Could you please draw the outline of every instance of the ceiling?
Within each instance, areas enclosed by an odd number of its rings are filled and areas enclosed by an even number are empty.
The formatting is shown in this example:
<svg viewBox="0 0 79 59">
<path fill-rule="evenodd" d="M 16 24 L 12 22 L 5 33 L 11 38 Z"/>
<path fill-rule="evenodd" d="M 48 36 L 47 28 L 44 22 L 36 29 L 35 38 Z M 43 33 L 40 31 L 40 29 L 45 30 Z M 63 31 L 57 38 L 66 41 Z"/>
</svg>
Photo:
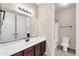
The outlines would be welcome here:
<svg viewBox="0 0 79 59">
<path fill-rule="evenodd" d="M 56 11 L 62 10 L 65 9 L 70 8 L 76 5 L 75 3 L 56 3 L 55 6 Z"/>
</svg>

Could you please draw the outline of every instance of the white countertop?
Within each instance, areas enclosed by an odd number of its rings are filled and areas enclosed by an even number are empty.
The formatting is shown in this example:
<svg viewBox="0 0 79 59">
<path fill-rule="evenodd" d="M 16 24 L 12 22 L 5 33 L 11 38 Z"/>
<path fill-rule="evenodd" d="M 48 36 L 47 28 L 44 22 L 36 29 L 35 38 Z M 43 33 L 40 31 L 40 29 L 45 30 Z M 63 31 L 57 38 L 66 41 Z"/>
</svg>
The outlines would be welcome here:
<svg viewBox="0 0 79 59">
<path fill-rule="evenodd" d="M 30 38 L 29 42 L 25 42 L 25 40 L 21 40 L 8 43 L 2 44 L 0 44 L 0 56 L 9 56 L 23 50 L 35 45 L 41 42 L 46 40 L 45 37 L 33 37 L 35 38 Z"/>
</svg>

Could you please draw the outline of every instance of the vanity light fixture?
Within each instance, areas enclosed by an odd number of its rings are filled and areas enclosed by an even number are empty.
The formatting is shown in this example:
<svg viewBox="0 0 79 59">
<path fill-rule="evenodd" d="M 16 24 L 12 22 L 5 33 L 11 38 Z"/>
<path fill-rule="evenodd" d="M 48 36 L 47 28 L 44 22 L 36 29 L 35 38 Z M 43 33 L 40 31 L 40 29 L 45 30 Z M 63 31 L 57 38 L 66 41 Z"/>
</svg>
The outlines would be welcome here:
<svg viewBox="0 0 79 59">
<path fill-rule="evenodd" d="M 64 6 L 69 4 L 67 3 L 61 3 L 61 5 L 65 5 Z"/>
<path fill-rule="evenodd" d="M 22 9 L 19 5 L 18 9 L 23 12 L 30 14 L 31 14 L 33 13 L 29 12 L 29 10 L 27 10 L 23 8 Z"/>
<path fill-rule="evenodd" d="M 65 6 L 69 5 L 69 3 L 59 3 L 59 6 Z"/>
</svg>

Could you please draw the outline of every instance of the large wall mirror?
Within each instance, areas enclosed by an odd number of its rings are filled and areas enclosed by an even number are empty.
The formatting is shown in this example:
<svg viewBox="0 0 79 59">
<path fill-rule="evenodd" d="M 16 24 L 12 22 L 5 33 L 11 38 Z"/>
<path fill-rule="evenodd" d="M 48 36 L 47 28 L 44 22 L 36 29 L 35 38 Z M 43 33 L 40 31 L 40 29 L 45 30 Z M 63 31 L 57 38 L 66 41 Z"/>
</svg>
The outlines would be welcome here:
<svg viewBox="0 0 79 59">
<path fill-rule="evenodd" d="M 3 23 L 4 24 L 0 25 L 0 43 L 4 43 L 17 40 L 26 39 L 27 35 L 27 23 L 26 19 L 27 21 L 27 16 L 16 14 L 13 12 L 6 11 L 4 21 L 3 19 Z M 0 13 L 2 15 L 4 13 Z M 1 18 L 3 18 L 2 16 Z M 1 20 L 0 22 L 1 24 Z"/>
</svg>

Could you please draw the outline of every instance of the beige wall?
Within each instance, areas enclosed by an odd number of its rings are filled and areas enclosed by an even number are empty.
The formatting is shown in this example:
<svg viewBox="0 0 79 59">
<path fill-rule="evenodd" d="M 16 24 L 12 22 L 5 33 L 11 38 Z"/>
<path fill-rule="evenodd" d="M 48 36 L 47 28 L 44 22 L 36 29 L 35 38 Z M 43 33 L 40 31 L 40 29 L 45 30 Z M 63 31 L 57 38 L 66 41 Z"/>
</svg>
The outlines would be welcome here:
<svg viewBox="0 0 79 59">
<path fill-rule="evenodd" d="M 56 19 L 58 20 L 59 26 L 59 39 L 58 44 L 61 45 L 62 40 L 62 36 L 68 36 L 70 38 L 69 41 L 69 47 L 73 49 L 77 48 L 76 47 L 76 7 L 74 6 L 72 7 L 71 7 L 67 9 L 62 10 L 56 13 Z M 72 26 L 72 28 L 68 28 L 70 27 L 66 28 L 60 28 L 60 26 Z"/>
<path fill-rule="evenodd" d="M 54 45 L 53 44 L 54 41 L 53 41 L 53 38 L 52 38 L 54 34 L 54 30 L 53 29 L 54 29 L 54 4 L 49 4 L 48 2 L 47 4 L 42 4 L 38 7 L 38 18 L 39 18 L 39 36 L 45 36 L 46 37 L 46 42 L 48 43 L 46 44 L 46 53 L 47 53 L 47 55 L 54 55 Z M 52 34 L 53 31 L 53 34 Z M 52 29 L 53 28 L 53 29 Z"/>
<path fill-rule="evenodd" d="M 76 55 L 79 56 L 79 3 L 77 3 L 76 6 Z"/>
</svg>

